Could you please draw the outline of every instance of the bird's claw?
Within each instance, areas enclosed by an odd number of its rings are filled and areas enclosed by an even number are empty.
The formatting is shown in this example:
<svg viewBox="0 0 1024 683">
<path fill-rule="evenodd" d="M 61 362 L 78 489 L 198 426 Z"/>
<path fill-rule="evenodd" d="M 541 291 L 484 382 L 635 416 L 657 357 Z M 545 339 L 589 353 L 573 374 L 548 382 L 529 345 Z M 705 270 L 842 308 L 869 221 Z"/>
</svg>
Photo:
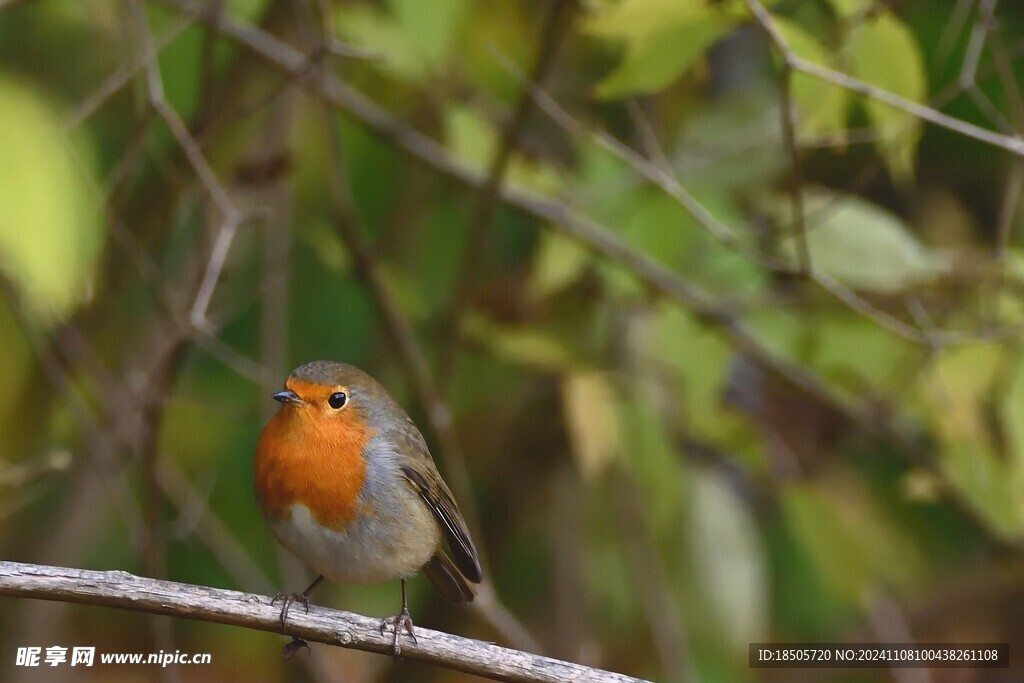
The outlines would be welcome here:
<svg viewBox="0 0 1024 683">
<path fill-rule="evenodd" d="M 304 640 L 299 638 L 293 638 L 291 642 L 284 646 L 282 653 L 283 661 L 289 661 L 300 649 L 305 648 L 308 654 L 310 650 L 308 643 Z"/>
<path fill-rule="evenodd" d="M 401 647 L 399 643 L 399 639 L 403 629 L 407 632 L 414 644 L 418 644 L 413 628 L 413 621 L 409 610 L 403 609 L 398 615 L 386 618 L 381 621 L 380 631 L 382 636 L 389 627 L 393 627 L 393 639 L 392 641 L 394 657 L 397 659 L 401 653 Z"/>
<path fill-rule="evenodd" d="M 290 593 L 278 592 L 273 597 L 271 601 L 271 606 L 277 603 L 280 599 L 283 603 L 280 615 L 280 621 L 283 634 L 288 614 L 292 605 L 297 602 L 301 603 L 308 614 L 309 608 L 309 599 L 305 594 L 299 593 Z"/>
</svg>

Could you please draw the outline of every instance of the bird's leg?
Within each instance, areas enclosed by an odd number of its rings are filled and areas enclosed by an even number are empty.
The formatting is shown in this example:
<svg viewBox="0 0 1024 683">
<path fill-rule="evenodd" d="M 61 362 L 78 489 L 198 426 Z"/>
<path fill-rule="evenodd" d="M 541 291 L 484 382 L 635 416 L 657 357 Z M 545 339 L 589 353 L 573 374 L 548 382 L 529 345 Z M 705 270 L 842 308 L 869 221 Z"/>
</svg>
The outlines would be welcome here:
<svg viewBox="0 0 1024 683">
<path fill-rule="evenodd" d="M 393 627 L 394 631 L 393 642 L 393 649 L 394 657 L 397 658 L 401 652 L 401 648 L 399 644 L 399 638 L 403 630 L 406 630 L 414 643 L 418 643 L 413 630 L 413 621 L 410 613 L 408 609 L 406 579 L 401 579 L 402 599 L 402 611 L 397 615 L 382 620 L 380 630 L 382 635 L 389 626 Z"/>
<path fill-rule="evenodd" d="M 292 604 L 296 602 L 302 603 L 307 613 L 309 609 L 309 595 L 313 589 L 323 581 L 324 577 L 320 574 L 301 594 L 295 593 L 287 594 L 279 591 L 272 599 L 271 604 L 274 605 L 278 600 L 282 600 L 283 604 L 280 616 L 280 621 L 283 634 L 288 613 Z"/>
</svg>

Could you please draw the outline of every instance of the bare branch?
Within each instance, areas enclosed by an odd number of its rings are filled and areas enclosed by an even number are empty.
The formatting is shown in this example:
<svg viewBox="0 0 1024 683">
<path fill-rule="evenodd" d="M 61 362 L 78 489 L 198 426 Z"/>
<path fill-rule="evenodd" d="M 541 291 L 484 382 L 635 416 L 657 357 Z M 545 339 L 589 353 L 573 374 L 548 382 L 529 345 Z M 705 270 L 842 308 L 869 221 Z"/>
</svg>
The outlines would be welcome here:
<svg viewBox="0 0 1024 683">
<path fill-rule="evenodd" d="M 189 314 L 191 325 L 198 327 L 204 323 L 207 311 L 225 263 L 228 252 L 243 218 L 242 212 L 237 208 L 204 156 L 200 147 L 178 114 L 165 97 L 162 79 L 156 60 L 156 51 L 140 5 L 137 0 L 133 0 L 131 7 L 135 26 L 138 33 L 144 62 L 150 105 L 165 123 L 190 163 L 221 215 L 222 222 L 216 234 L 207 266 Z"/>
<path fill-rule="evenodd" d="M 389 290 L 373 253 L 372 246 L 364 236 L 358 221 L 351 214 L 352 201 L 346 201 L 348 187 L 341 176 L 344 172 L 340 156 L 340 141 L 335 127 L 329 125 L 325 135 L 331 140 L 330 175 L 336 230 L 352 256 L 355 268 L 378 306 L 386 330 L 411 381 L 420 406 L 427 416 L 432 432 L 438 443 L 440 455 L 453 487 L 462 504 L 462 512 L 471 528 L 479 530 L 465 459 L 449 408 L 440 393 L 425 354 L 412 327 Z M 489 575 L 485 570 L 484 587 L 490 599 L 476 602 L 477 611 L 506 639 L 525 649 L 540 650 L 540 645 L 518 621 L 502 607 L 493 589 Z M 486 556 L 481 548 L 481 561 L 486 569 Z"/>
<path fill-rule="evenodd" d="M 237 626 L 271 632 L 280 632 L 280 606 L 271 606 L 268 596 L 140 577 L 121 571 L 97 571 L 0 561 L 0 595 L 103 606 Z M 488 643 L 417 627 L 417 641 L 402 640 L 402 657 L 503 681 L 547 683 L 569 683 L 580 680 L 595 683 L 636 682 L 640 679 L 501 647 Z M 392 651 L 392 636 L 381 634 L 379 619 L 311 605 L 308 612 L 291 610 L 284 635 L 322 643 L 390 655 Z"/>
<path fill-rule="evenodd" d="M 802 273 L 809 274 L 812 268 L 810 251 L 807 239 L 803 195 L 803 184 L 795 126 L 796 114 L 792 94 L 792 85 L 794 70 L 792 59 L 793 53 L 784 48 L 783 78 L 780 86 L 779 103 L 783 146 L 789 157 L 791 170 L 789 187 L 797 249 L 798 262 Z M 787 45 L 772 22 L 767 10 L 756 0 L 747 0 L 748 7 L 762 29 L 772 42 L 781 47 Z"/>
<path fill-rule="evenodd" d="M 564 202 L 504 184 L 496 195 L 505 203 L 558 230 L 595 253 L 629 271 L 642 284 L 688 310 L 705 325 L 723 335 L 739 354 L 802 390 L 822 404 L 836 410 L 867 433 L 881 437 L 898 447 L 910 463 L 928 465 L 931 461 L 897 416 L 885 417 L 871 400 L 845 396 L 836 392 L 814 372 L 770 349 L 731 307 L 685 279 L 649 255 L 628 245 L 611 230 Z M 303 54 L 258 28 L 224 18 L 218 26 L 222 33 L 265 59 L 275 67 L 299 79 L 315 95 L 359 121 L 369 131 L 383 137 L 417 161 L 469 187 L 481 188 L 487 178 L 458 162 L 441 145 L 406 124 L 337 79 L 324 74 L 314 81 L 308 78 L 308 63 Z M 894 332 L 907 334 L 931 347 L 977 341 L 978 337 L 958 332 L 924 333 L 891 316 L 883 318 Z M 845 302 L 863 314 L 888 316 L 842 285 L 812 273 L 811 279 L 835 296 L 854 297 Z M 195 5 L 191 0 L 157 0 L 162 4 L 187 11 Z M 978 521 L 971 505 L 950 488 L 951 498 Z M 983 336 L 991 340 L 1016 334 L 1013 330 L 996 330 Z M 626 148 L 640 162 L 657 172 L 658 166 Z M 720 224 L 727 241 L 732 235 L 731 229 Z M 1009 545 L 993 536 L 994 545 Z M 983 522 L 977 522 L 982 531 L 987 528 Z"/>
<path fill-rule="evenodd" d="M 66 450 L 55 450 L 42 457 L 26 463 L 0 463 L 0 488 L 17 489 L 49 474 L 66 471 L 72 462 L 72 455 Z"/>
<path fill-rule="evenodd" d="M 536 101 L 530 94 L 531 84 L 543 85 L 552 71 L 559 48 L 571 24 L 575 10 L 574 3 L 558 0 L 549 4 L 536 60 L 530 76 L 522 90 L 513 112 L 506 124 L 490 163 L 486 181 L 478 191 L 469 221 L 469 239 L 457 273 L 453 300 L 440 329 L 454 329 L 481 272 L 483 250 L 493 232 L 493 219 L 498 191 L 505 179 L 509 164 L 518 145 L 521 133 Z M 438 377 L 442 391 L 446 389 L 453 373 L 457 344 L 445 344 L 441 349 Z"/>
<path fill-rule="evenodd" d="M 792 65 L 798 70 L 853 92 L 875 99 L 920 119 L 1004 150 L 1015 155 L 1024 156 L 1024 139 L 1000 134 L 950 116 L 932 108 L 894 94 L 843 73 L 819 65 L 796 56 Z"/>
<path fill-rule="evenodd" d="M 711 235 L 722 244 L 742 255 L 753 263 L 768 269 L 782 272 L 789 269 L 785 263 L 748 246 L 734 229 L 720 221 L 684 187 L 677 181 L 670 169 L 655 161 L 649 161 L 616 138 L 602 131 L 592 129 L 575 119 L 535 82 L 526 81 L 526 75 L 504 56 L 495 54 L 499 64 L 511 75 L 522 81 L 540 108 L 557 124 L 572 135 L 589 137 L 598 145 L 632 167 L 640 175 L 658 187 L 674 200 Z M 504 196 L 508 202 L 508 193 Z"/>
<path fill-rule="evenodd" d="M 649 161 L 612 136 L 602 132 L 589 130 L 535 84 L 530 88 L 539 105 L 555 122 L 570 133 L 590 135 L 594 141 L 628 164 L 638 173 L 659 187 L 725 246 L 729 247 L 754 263 L 778 274 L 795 274 L 793 268 L 782 262 L 746 247 L 736 236 L 736 232 L 718 221 L 705 206 L 683 187 L 673 174 L 660 163 Z M 1021 333 L 1015 329 L 997 329 L 974 332 L 955 330 L 939 330 L 923 331 L 875 306 L 851 289 L 822 273 L 810 270 L 810 255 L 808 250 L 802 254 L 798 253 L 799 273 L 854 311 L 890 332 L 912 342 L 932 347 L 956 345 L 1014 337 Z M 806 250 L 806 231 L 803 227 L 803 202 L 795 140 L 789 143 L 794 166 L 793 203 L 797 214 L 798 248 Z M 513 195 L 527 193 L 510 189 L 502 195 L 508 202 Z M 512 73 L 521 78 L 521 74 L 506 63 Z M 722 302 L 708 303 L 722 310 Z M 690 290 L 699 291 L 696 287 L 687 283 Z M 608 231 L 594 222 L 595 228 Z M 606 239 L 617 240 L 612 233 Z M 586 244 L 594 246 L 589 240 L 584 238 Z M 531 202 L 534 209 L 538 202 Z"/>
<path fill-rule="evenodd" d="M 820 65 L 796 55 L 781 37 L 770 15 L 758 0 L 747 0 L 749 6 L 759 8 L 756 14 L 759 21 L 771 28 L 768 32 L 776 48 L 780 51 L 791 68 L 837 86 L 879 101 L 922 120 L 996 147 L 1019 156 L 1024 156 L 1024 139 L 997 133 L 945 114 L 933 108 L 905 98 L 844 73 Z"/>
<path fill-rule="evenodd" d="M 722 331 L 737 349 L 829 405 L 835 406 L 860 425 L 875 425 L 869 431 L 877 432 L 878 426 L 869 407 L 847 405 L 814 375 L 798 365 L 776 355 L 759 341 L 754 333 L 704 291 L 679 277 L 672 271 L 647 255 L 632 248 L 603 226 L 563 203 L 521 189 L 503 186 L 498 195 L 506 203 L 562 230 L 565 234 L 606 258 L 621 265 L 654 290 L 661 292 L 690 310 L 707 324 Z M 315 83 L 307 81 L 307 86 L 332 105 L 346 111 L 374 133 L 387 137 L 412 157 L 440 172 L 471 187 L 481 187 L 486 179 L 454 160 L 441 145 L 404 124 L 336 79 L 324 76 Z M 223 33 L 261 56 L 276 67 L 296 76 L 306 76 L 307 60 L 301 53 L 257 28 L 223 18 L 218 27 Z M 191 0 L 158 0 L 163 4 L 184 10 L 193 9 Z M 639 157 L 641 163 L 653 165 Z"/>
<path fill-rule="evenodd" d="M 146 66 L 147 55 L 139 54 L 129 61 L 123 63 L 86 96 L 79 103 L 64 122 L 62 132 L 67 134 L 79 126 L 128 83 L 138 71 Z M 175 23 L 152 42 L 152 49 L 158 54 L 194 23 L 195 18 L 187 14 L 179 17 Z"/>
<path fill-rule="evenodd" d="M 958 77 L 958 81 L 965 89 L 973 86 L 976 82 L 979 61 L 989 34 L 989 29 L 997 0 L 980 0 L 979 17 L 973 27 Z"/>
</svg>

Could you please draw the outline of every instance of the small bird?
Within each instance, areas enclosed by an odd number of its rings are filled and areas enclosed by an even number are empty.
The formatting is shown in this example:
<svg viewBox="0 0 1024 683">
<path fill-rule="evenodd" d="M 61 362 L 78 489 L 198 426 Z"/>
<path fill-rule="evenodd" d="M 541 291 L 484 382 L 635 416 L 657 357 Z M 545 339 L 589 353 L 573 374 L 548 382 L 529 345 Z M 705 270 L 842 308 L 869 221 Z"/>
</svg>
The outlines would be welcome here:
<svg viewBox="0 0 1024 683">
<path fill-rule="evenodd" d="M 331 361 L 314 361 L 296 368 L 273 398 L 283 404 L 263 429 L 256 448 L 254 467 L 254 490 L 260 509 L 278 542 L 318 574 L 302 594 L 278 594 L 272 602 L 283 600 L 281 619 L 283 629 L 291 603 L 300 602 L 308 609 L 310 592 L 325 578 L 355 584 L 370 584 L 400 577 L 403 605 L 399 614 L 381 621 L 381 634 L 390 626 L 394 629 L 393 648 L 396 658 L 400 653 L 399 639 L 403 629 L 416 641 L 406 593 L 406 580 L 421 570 L 448 602 L 467 603 L 475 596 L 469 584 L 483 580 L 478 555 L 449 487 L 443 481 L 420 432 L 405 411 L 374 378 L 352 365 Z M 292 653 L 303 641 L 296 639 L 284 649 L 286 657 Z M 441 548 L 446 540 L 454 561 Z"/>
</svg>

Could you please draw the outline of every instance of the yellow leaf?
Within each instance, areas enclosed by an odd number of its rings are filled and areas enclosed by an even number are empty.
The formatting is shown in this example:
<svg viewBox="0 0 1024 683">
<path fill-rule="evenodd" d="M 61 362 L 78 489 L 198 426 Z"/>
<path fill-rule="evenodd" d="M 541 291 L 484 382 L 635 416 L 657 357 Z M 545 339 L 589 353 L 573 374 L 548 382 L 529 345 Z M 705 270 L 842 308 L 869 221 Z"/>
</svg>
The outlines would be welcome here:
<svg viewBox="0 0 1024 683">
<path fill-rule="evenodd" d="M 91 149 L 80 136 L 72 142 L 63 133 L 57 112 L 36 92 L 27 85 L 0 77 L 0 167 L 6 170 L 0 189 L 0 267 L 13 282 L 28 306 L 45 323 L 57 322 L 88 296 L 93 266 L 101 245 L 102 235 L 96 203 L 90 193 L 88 175 L 92 159 Z"/>
<path fill-rule="evenodd" d="M 612 462 L 619 447 L 620 432 L 615 404 L 615 394 L 605 374 L 597 372 L 580 372 L 570 374 L 563 379 L 561 388 L 563 409 L 577 464 L 584 476 L 590 478 L 600 474 Z"/>
<path fill-rule="evenodd" d="M 924 392 L 935 419 L 935 428 L 945 442 L 960 441 L 978 443 L 989 441 L 989 437 L 983 405 L 990 395 L 1000 367 L 1001 349 L 990 345 L 964 347 L 945 350 L 924 378 Z"/>
<path fill-rule="evenodd" d="M 796 111 L 798 132 L 802 135 L 845 135 L 846 127 L 848 96 L 844 89 L 798 71 L 792 75 L 791 89 Z M 813 63 L 828 67 L 832 67 L 827 52 L 817 39 L 796 23 L 775 17 L 775 25 L 789 49 L 799 57 Z"/>
<path fill-rule="evenodd" d="M 927 83 L 924 65 L 916 40 L 906 25 L 891 12 L 885 11 L 863 21 L 851 30 L 845 47 L 852 75 L 876 87 L 918 103 L 924 102 L 927 93 Z M 921 121 L 912 115 L 871 97 L 865 97 L 865 109 L 879 135 L 876 146 L 895 181 L 906 181 L 913 177 L 914 157 L 922 129 Z"/>
</svg>

